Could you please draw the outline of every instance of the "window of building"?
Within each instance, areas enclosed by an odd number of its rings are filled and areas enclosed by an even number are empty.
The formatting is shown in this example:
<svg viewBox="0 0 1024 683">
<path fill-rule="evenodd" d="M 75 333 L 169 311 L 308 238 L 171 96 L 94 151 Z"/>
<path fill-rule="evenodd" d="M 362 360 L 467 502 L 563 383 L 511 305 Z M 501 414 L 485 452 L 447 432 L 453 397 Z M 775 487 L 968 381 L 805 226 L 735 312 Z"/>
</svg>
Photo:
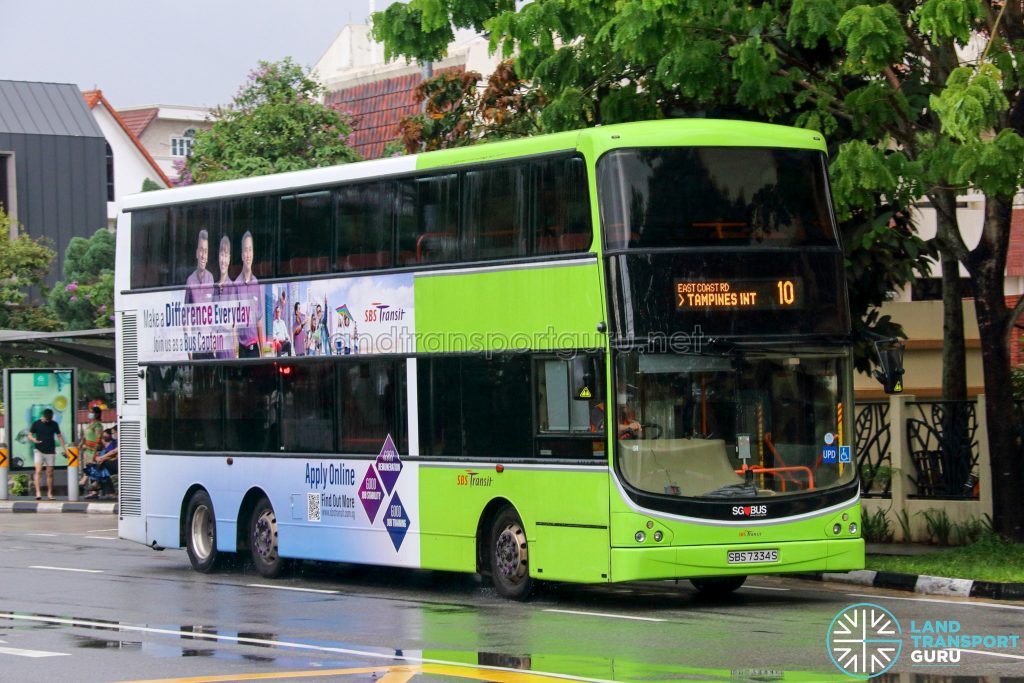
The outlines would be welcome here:
<svg viewBox="0 0 1024 683">
<path fill-rule="evenodd" d="M 115 201 L 114 168 L 114 161 L 112 149 L 108 141 L 106 144 L 106 175 L 107 181 L 106 185 L 107 189 L 107 201 L 110 202 Z"/>
<path fill-rule="evenodd" d="M 194 128 L 188 128 L 180 136 L 171 138 L 171 157 L 183 158 L 191 155 L 193 142 L 196 132 Z"/>
</svg>

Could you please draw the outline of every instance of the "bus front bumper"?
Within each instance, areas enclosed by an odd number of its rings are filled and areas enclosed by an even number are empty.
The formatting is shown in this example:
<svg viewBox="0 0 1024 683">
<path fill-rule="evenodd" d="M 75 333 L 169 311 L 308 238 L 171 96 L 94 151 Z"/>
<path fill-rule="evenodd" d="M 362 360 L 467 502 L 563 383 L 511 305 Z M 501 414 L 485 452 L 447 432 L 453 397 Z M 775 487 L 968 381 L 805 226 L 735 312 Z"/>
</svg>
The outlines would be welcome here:
<svg viewBox="0 0 1024 683">
<path fill-rule="evenodd" d="M 626 548 L 611 548 L 611 582 L 641 580 L 764 574 L 777 574 L 828 571 L 833 572 L 864 569 L 864 542 L 862 538 L 772 543 Z M 729 552 L 738 551 L 772 551 L 778 551 L 778 560 L 773 562 L 758 562 L 728 563 Z"/>
</svg>

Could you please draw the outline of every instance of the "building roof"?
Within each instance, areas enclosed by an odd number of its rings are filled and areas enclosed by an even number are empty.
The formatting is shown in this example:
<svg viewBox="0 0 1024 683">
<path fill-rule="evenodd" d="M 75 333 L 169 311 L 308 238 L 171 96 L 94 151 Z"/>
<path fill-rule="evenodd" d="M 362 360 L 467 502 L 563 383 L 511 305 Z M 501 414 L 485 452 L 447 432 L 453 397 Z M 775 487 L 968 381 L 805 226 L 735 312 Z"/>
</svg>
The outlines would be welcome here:
<svg viewBox="0 0 1024 683">
<path fill-rule="evenodd" d="M 126 126 L 136 137 L 140 136 L 143 132 L 157 115 L 159 111 L 158 106 L 149 108 L 126 110 L 121 110 L 119 113 Z"/>
<path fill-rule="evenodd" d="M 420 111 L 413 91 L 424 80 L 421 74 L 415 73 L 361 84 L 327 93 L 324 101 L 352 117 L 352 134 L 349 138 L 349 144 L 365 159 L 377 159 L 383 155 L 385 145 L 398 137 L 398 124 L 405 118 Z M 466 70 L 463 65 L 439 70 L 435 74 L 444 72 L 459 73 Z"/>
<path fill-rule="evenodd" d="M 103 95 L 101 90 L 92 90 L 81 93 L 90 111 L 101 103 L 111 115 L 160 179 L 170 188 L 174 185 L 141 143 L 136 135 L 127 124 L 123 118 L 110 104 Z"/>
<path fill-rule="evenodd" d="M 0 80 L 0 133 L 104 138 L 101 130 L 84 103 L 78 87 L 72 84 L 63 84 Z"/>
</svg>

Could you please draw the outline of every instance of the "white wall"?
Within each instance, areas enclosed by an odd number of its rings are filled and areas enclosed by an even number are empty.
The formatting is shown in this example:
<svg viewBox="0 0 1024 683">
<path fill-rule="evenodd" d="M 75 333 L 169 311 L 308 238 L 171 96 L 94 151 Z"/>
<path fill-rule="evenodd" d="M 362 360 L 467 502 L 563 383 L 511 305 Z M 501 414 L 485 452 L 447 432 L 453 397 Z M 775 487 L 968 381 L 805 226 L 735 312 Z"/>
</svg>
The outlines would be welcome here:
<svg viewBox="0 0 1024 683">
<path fill-rule="evenodd" d="M 107 212 L 108 224 L 112 225 L 118 213 L 118 202 L 123 196 L 140 192 L 144 181 L 148 178 L 162 187 L 166 185 L 120 125 L 101 102 L 92 109 L 92 114 L 113 152 L 114 164 L 114 185 L 115 201 L 107 203 Z"/>
</svg>

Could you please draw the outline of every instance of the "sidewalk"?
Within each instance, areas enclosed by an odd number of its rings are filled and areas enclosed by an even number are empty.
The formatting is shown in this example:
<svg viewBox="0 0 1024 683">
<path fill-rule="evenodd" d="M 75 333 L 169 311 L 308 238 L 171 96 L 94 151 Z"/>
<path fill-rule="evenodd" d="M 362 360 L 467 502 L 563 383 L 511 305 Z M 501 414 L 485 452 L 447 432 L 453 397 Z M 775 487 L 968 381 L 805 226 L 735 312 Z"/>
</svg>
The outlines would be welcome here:
<svg viewBox="0 0 1024 683">
<path fill-rule="evenodd" d="M 37 501 L 34 496 L 14 496 L 5 501 L 0 501 L 0 513 L 10 512 L 15 513 L 65 513 L 106 514 L 117 514 L 117 500 L 100 500 L 92 499 L 69 502 L 66 497 L 58 497 L 53 502 L 45 499 Z"/>
</svg>

